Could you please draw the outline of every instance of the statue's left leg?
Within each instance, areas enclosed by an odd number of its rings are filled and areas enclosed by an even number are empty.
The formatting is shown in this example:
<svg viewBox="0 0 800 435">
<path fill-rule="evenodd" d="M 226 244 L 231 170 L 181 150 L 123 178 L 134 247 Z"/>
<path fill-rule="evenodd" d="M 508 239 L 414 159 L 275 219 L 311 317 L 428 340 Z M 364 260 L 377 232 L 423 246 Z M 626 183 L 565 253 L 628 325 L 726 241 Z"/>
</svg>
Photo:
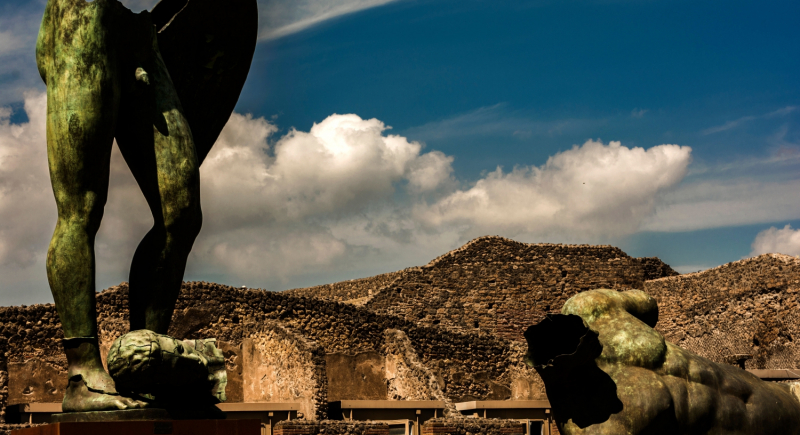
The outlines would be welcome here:
<svg viewBox="0 0 800 435">
<path fill-rule="evenodd" d="M 123 95 L 116 137 L 120 149 L 148 203 L 154 218 L 154 225 L 139 245 L 133 259 L 129 279 L 130 330 L 147 329 L 163 334 L 167 333 L 181 286 L 187 259 L 202 222 L 200 203 L 199 165 L 191 132 L 176 92 L 163 61 L 154 46 L 153 53 L 136 73 L 138 80 L 134 90 Z"/>
</svg>

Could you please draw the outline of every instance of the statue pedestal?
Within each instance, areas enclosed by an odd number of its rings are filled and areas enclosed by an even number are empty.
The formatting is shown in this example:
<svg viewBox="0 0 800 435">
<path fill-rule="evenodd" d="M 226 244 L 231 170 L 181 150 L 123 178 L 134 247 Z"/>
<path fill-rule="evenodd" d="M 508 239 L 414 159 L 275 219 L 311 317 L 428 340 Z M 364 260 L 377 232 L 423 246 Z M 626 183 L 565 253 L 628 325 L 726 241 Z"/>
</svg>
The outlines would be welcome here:
<svg viewBox="0 0 800 435">
<path fill-rule="evenodd" d="M 176 435 L 261 435 L 261 421 L 254 419 L 247 420 L 178 420 L 122 421 L 64 422 L 11 431 L 11 435 L 151 435 L 155 434 Z"/>
</svg>

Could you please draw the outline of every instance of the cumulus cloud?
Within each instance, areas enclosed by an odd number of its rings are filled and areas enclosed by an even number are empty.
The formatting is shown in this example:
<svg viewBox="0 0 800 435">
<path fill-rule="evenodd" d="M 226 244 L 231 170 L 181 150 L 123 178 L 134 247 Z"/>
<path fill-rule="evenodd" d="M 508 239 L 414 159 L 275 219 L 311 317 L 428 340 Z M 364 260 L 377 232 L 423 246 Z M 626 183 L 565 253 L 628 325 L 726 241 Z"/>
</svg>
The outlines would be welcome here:
<svg viewBox="0 0 800 435">
<path fill-rule="evenodd" d="M 749 256 L 754 256 L 767 253 L 778 253 L 797 256 L 800 255 L 800 229 L 793 229 L 788 223 L 784 228 L 780 229 L 773 227 L 762 231 L 758 233 L 751 246 L 752 250 Z"/>
<path fill-rule="evenodd" d="M 306 131 L 292 130 L 278 138 L 276 126 L 264 119 L 234 113 L 200 170 L 204 226 L 192 252 L 185 277 L 279 289 L 364 276 L 422 263 L 481 234 L 499 234 L 528 241 L 541 241 L 545 238 L 589 242 L 636 232 L 653 213 L 662 194 L 680 182 L 690 161 L 691 149 L 675 145 L 660 145 L 647 149 L 626 147 L 617 142 L 590 141 L 555 155 L 540 167 L 518 167 L 508 172 L 499 168 L 471 184 L 456 179 L 452 167 L 453 157 L 434 150 L 425 150 L 421 143 L 393 134 L 381 120 L 361 118 L 355 114 L 331 115 Z M 0 125 L 0 273 L 3 288 L 35 287 L 41 296 L 48 293 L 42 260 L 55 222 L 55 208 L 47 171 L 44 128 L 46 102 L 44 94 L 29 94 L 25 106 L 30 122 L 12 125 L 5 108 Z M 98 286 L 104 287 L 126 279 L 132 253 L 152 222 L 146 203 L 116 147 L 112 152 L 109 200 L 96 245 L 98 260 Z"/>
<path fill-rule="evenodd" d="M 206 219 L 198 244 L 196 261 L 222 264 L 241 273 L 262 273 L 266 270 L 286 276 L 309 267 L 331 267 L 344 261 L 345 254 L 360 249 L 333 234 L 333 227 L 399 206 L 392 199 L 401 184 L 405 183 L 407 192 L 416 194 L 437 189 L 450 181 L 452 158 L 438 152 L 421 153 L 422 145 L 400 136 L 383 134 L 387 127 L 377 119 L 364 120 L 356 115 L 332 115 L 305 132 L 293 130 L 270 146 L 267 140 L 277 129 L 262 118 L 234 114 L 201 169 L 202 198 Z"/>
<path fill-rule="evenodd" d="M 500 230 L 504 234 L 538 234 L 578 232 L 585 236 L 630 234 L 639 230 L 640 224 L 654 212 L 657 195 L 681 182 L 691 158 L 691 148 L 674 145 L 660 145 L 649 149 L 624 147 L 618 142 L 603 143 L 590 140 L 579 147 L 554 155 L 541 167 L 519 167 L 506 174 L 500 167 L 467 190 L 459 190 L 431 205 L 418 207 L 417 213 L 421 220 L 431 226 L 454 225 L 468 226 L 473 234 Z"/>
</svg>

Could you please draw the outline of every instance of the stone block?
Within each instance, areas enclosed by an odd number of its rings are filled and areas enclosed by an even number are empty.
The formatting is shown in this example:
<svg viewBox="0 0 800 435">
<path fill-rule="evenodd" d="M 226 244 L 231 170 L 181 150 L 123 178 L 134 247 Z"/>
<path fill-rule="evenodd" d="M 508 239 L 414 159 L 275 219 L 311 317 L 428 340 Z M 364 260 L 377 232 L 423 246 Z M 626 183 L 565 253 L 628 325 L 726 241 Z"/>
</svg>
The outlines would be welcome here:
<svg viewBox="0 0 800 435">
<path fill-rule="evenodd" d="M 33 358 L 23 362 L 8 362 L 9 376 L 9 391 L 8 404 L 14 404 L 41 402 L 62 402 L 67 385 L 67 379 L 66 372 L 38 358 Z"/>
</svg>

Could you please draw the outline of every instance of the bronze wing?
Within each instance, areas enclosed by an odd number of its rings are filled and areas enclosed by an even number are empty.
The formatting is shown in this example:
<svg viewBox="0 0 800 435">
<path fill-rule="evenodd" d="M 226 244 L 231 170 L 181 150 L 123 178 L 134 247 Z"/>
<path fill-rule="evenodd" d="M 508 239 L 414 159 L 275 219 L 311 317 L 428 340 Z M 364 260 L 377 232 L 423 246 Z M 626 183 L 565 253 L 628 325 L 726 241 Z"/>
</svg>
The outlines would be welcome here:
<svg viewBox="0 0 800 435">
<path fill-rule="evenodd" d="M 204 160 L 229 118 L 237 102 L 250 67 L 258 35 L 258 14 L 256 0 L 162 0 L 150 11 L 158 32 L 158 43 L 161 55 L 168 69 L 191 129 L 200 164 Z"/>
</svg>

